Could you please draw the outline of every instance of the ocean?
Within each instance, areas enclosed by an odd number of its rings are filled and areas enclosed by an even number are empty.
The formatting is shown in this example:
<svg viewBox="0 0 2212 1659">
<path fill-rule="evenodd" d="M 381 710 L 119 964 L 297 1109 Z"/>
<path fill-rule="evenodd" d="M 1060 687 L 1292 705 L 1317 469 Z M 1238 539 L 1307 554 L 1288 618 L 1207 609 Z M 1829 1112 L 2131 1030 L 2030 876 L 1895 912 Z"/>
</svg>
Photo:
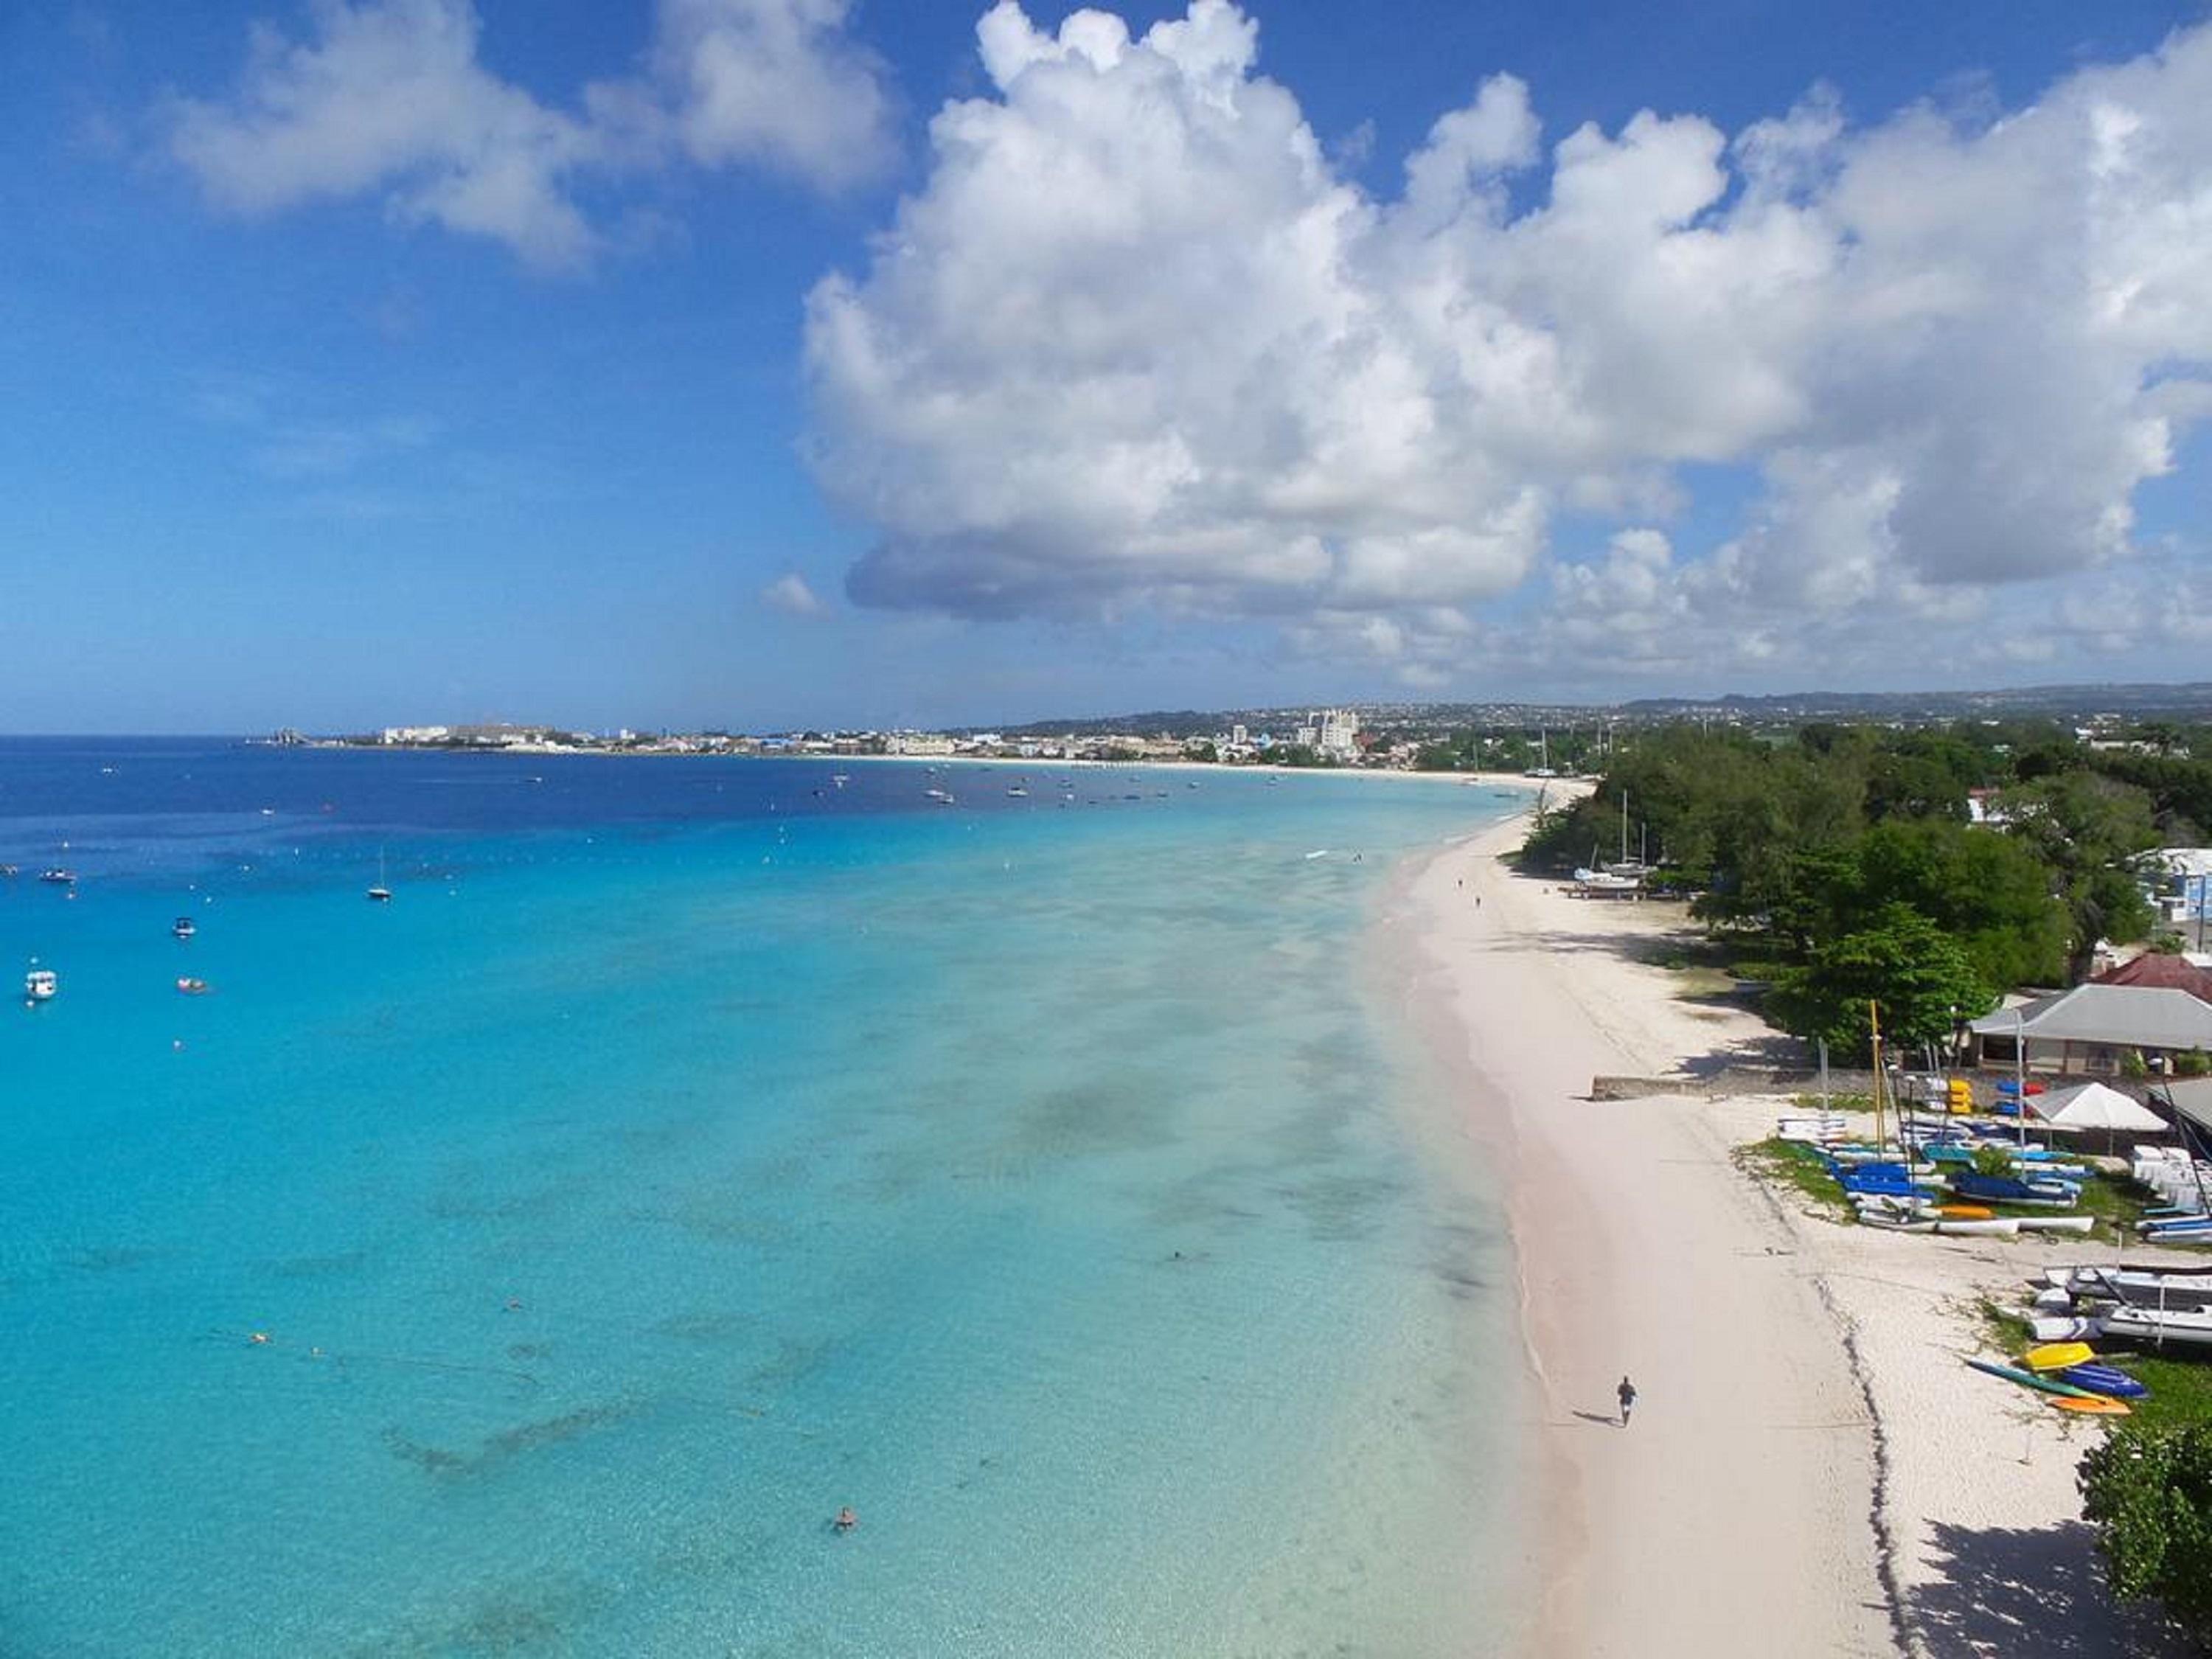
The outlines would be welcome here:
<svg viewBox="0 0 2212 1659">
<path fill-rule="evenodd" d="M 54 969 L 58 995 L 0 1012 L 0 1655 L 214 1655 L 1463 1656 L 1502 1652 L 1521 1625 L 1521 1498 L 1507 1473 L 1522 1384 L 1501 1207 L 1379 962 L 1392 868 L 1513 808 L 1488 788 L 1243 771 L 290 750 L 204 740 L 3 739 L 0 759 L 1 970 Z"/>
</svg>

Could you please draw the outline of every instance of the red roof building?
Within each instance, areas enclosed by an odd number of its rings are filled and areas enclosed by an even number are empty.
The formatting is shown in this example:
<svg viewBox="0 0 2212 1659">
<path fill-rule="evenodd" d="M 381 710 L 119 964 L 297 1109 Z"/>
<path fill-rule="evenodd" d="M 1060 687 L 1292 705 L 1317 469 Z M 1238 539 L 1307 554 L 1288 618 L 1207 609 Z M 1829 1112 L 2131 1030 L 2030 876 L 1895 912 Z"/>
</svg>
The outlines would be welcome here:
<svg viewBox="0 0 2212 1659">
<path fill-rule="evenodd" d="M 2094 978 L 2093 983 L 2181 989 L 2212 1005 L 2212 969 L 2195 966 L 2179 955 L 2144 953 Z"/>
</svg>

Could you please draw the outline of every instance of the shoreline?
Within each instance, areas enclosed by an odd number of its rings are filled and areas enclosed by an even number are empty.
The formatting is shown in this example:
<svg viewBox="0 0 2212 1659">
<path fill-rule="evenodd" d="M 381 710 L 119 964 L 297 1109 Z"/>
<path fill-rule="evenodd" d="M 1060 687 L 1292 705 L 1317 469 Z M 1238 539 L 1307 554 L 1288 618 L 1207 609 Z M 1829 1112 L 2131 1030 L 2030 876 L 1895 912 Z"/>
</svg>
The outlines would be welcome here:
<svg viewBox="0 0 2212 1659">
<path fill-rule="evenodd" d="M 1593 1074 L 1676 1071 L 1667 989 L 1644 995 L 1595 933 L 1612 927 L 1572 899 L 1507 872 L 1498 860 L 1526 830 L 1517 817 L 1430 857 L 1411 880 L 1421 975 L 1411 990 L 1468 1104 L 1464 1131 L 1498 1159 L 1516 1266 L 1525 1404 L 1520 1456 L 1537 1549 L 1522 1652 L 1653 1656 L 1738 1650 L 1747 1630 L 1789 1631 L 1796 1650 L 1871 1656 L 1899 1651 L 1884 1612 L 1873 1527 L 1874 1455 L 1862 1392 L 1816 1290 L 1800 1274 L 1788 1225 L 1735 1170 L 1698 1099 L 1590 1103 Z M 1613 1387 L 1626 1370 L 1642 1395 L 1632 1429 L 1618 1423 Z"/>
<path fill-rule="evenodd" d="M 1980 1309 L 2016 1304 L 2032 1275 L 2081 1251 L 2062 1241 L 1925 1238 L 1838 1224 L 1735 1165 L 1734 1150 L 1769 1136 L 1788 1096 L 1671 1094 L 1616 1102 L 1589 1097 L 1595 1074 L 1692 1077 L 1772 1059 L 1777 1035 L 1732 1000 L 1688 996 L 1656 958 L 1691 926 L 1679 902 L 1589 905 L 1502 863 L 1525 830 L 1523 816 L 1407 861 L 1407 996 L 1464 1100 L 1462 1132 L 1492 1157 L 1506 1196 L 1530 1407 L 1522 1429 L 1537 1540 L 1533 1625 L 1516 1652 L 1658 1658 L 1742 1650 L 1751 1632 L 1789 1651 L 1857 1656 L 1995 1655 L 2038 1650 L 2039 1630 L 2077 1659 L 2190 1653 L 2154 1610 L 2118 1605 L 2105 1589 L 2075 1482 L 2075 1466 L 2103 1431 L 1988 1382 L 1960 1361 L 1996 1352 Z M 1632 1430 L 1614 1423 L 1611 1387 L 1625 1367 L 1641 1392 Z"/>
</svg>

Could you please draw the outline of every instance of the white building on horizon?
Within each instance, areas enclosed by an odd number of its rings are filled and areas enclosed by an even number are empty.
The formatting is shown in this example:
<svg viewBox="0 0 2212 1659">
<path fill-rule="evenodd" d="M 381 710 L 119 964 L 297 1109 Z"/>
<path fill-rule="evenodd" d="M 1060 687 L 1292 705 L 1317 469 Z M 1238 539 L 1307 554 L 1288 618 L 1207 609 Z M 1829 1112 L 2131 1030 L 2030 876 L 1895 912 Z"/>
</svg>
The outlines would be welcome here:
<svg viewBox="0 0 2212 1659">
<path fill-rule="evenodd" d="M 1331 708 L 1322 711 L 1312 717 L 1316 732 L 1315 745 L 1322 754 L 1339 758 L 1350 758 L 1358 752 L 1356 740 L 1359 719 L 1352 710 Z"/>
</svg>

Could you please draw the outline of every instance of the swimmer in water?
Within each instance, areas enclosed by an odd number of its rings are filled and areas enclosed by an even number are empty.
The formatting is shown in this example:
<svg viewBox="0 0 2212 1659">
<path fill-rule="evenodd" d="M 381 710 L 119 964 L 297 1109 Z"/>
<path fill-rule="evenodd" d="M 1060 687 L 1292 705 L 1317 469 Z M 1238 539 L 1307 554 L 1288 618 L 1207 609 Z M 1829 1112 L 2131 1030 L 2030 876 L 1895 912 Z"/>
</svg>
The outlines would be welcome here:
<svg viewBox="0 0 2212 1659">
<path fill-rule="evenodd" d="M 857 1526 L 857 1516 L 849 1506 L 842 1507 L 832 1522 L 834 1528 L 840 1533 L 848 1532 Z"/>
</svg>

